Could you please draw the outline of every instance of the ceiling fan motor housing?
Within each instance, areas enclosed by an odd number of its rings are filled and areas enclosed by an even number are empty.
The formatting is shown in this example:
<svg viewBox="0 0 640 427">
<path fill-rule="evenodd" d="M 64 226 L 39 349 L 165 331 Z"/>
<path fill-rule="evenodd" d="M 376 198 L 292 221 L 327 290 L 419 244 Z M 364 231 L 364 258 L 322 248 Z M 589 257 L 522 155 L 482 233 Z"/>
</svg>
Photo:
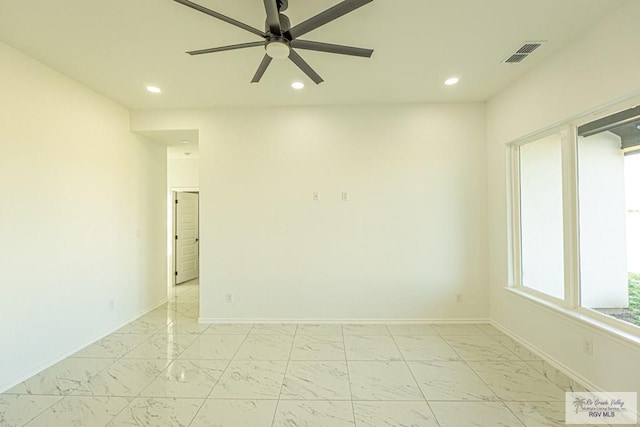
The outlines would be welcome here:
<svg viewBox="0 0 640 427">
<path fill-rule="evenodd" d="M 291 28 L 291 24 L 290 19 L 286 16 L 280 12 L 279 17 L 280 23 L 281 25 L 281 29 L 283 33 L 288 32 Z"/>
<path fill-rule="evenodd" d="M 291 28 L 291 22 L 289 18 L 285 15 L 281 13 L 278 14 L 280 25 L 281 31 L 283 36 L 287 37 L 288 32 Z M 270 26 L 268 21 L 265 21 L 265 32 L 268 34 L 272 34 L 270 30 Z"/>
</svg>

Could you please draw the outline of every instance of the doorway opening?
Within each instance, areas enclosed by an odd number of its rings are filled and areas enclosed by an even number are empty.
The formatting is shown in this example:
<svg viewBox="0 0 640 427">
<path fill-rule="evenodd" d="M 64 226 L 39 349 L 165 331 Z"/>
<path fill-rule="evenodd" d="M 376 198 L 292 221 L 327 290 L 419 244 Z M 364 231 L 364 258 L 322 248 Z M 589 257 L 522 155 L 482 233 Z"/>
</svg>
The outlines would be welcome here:
<svg viewBox="0 0 640 427">
<path fill-rule="evenodd" d="M 172 235 L 173 239 L 173 270 L 173 285 L 176 286 L 199 278 L 199 192 L 179 192 L 172 192 L 173 198 L 173 222 L 173 231 Z"/>
<path fill-rule="evenodd" d="M 166 242 L 166 279 L 167 295 L 176 316 L 180 317 L 185 316 L 197 319 L 199 311 L 200 255 L 199 176 L 199 132 L 195 129 L 159 131 L 161 139 L 167 146 L 166 164 L 167 168 L 166 195 L 166 213 L 167 217 Z"/>
</svg>

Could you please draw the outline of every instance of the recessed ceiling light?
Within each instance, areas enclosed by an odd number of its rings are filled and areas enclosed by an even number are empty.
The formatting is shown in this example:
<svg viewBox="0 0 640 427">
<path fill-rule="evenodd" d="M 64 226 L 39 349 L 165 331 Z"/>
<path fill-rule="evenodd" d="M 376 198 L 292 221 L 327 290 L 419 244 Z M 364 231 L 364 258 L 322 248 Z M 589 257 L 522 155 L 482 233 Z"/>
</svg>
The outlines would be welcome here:
<svg viewBox="0 0 640 427">
<path fill-rule="evenodd" d="M 148 86 L 147 85 L 146 90 L 152 93 L 161 93 L 162 91 L 161 89 L 155 86 Z"/>
<path fill-rule="evenodd" d="M 188 140 L 181 140 L 180 142 L 183 144 L 190 144 L 190 141 Z"/>
<path fill-rule="evenodd" d="M 638 124 L 637 126 L 636 124 L 636 129 L 639 130 L 640 130 L 640 124 Z"/>
<path fill-rule="evenodd" d="M 450 86 L 457 84 L 459 82 L 459 78 L 455 77 L 452 77 L 444 81 L 445 85 Z"/>
<path fill-rule="evenodd" d="M 296 81 L 291 84 L 291 87 L 296 90 L 300 90 L 304 88 L 305 87 L 304 83 L 299 81 Z"/>
</svg>

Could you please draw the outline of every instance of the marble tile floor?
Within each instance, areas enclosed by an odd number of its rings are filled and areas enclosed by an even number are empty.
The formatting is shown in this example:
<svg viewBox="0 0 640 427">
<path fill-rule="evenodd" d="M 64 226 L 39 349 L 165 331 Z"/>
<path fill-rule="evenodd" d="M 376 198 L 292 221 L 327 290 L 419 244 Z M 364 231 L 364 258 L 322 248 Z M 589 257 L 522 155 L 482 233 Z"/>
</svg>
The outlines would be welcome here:
<svg viewBox="0 0 640 427">
<path fill-rule="evenodd" d="M 176 287 L 169 303 L 152 311 L 110 335 L 0 395 L 0 426 L 110 426 L 232 427 L 309 426 L 443 426 L 564 426 L 564 391 L 583 391 L 581 387 L 492 326 L 484 324 L 448 325 L 278 325 L 256 324 L 198 325 L 198 286 L 196 281 Z"/>
</svg>

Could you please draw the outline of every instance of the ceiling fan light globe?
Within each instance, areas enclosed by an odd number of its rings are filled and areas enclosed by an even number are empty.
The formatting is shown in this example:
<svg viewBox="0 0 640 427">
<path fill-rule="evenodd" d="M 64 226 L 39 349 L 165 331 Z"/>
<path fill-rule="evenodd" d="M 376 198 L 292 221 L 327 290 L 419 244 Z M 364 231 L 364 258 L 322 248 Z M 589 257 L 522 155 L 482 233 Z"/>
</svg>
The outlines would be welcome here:
<svg viewBox="0 0 640 427">
<path fill-rule="evenodd" d="M 284 42 L 278 41 L 271 41 L 266 46 L 266 52 L 268 56 L 274 59 L 283 59 L 288 58 L 290 51 L 289 45 Z"/>
</svg>

